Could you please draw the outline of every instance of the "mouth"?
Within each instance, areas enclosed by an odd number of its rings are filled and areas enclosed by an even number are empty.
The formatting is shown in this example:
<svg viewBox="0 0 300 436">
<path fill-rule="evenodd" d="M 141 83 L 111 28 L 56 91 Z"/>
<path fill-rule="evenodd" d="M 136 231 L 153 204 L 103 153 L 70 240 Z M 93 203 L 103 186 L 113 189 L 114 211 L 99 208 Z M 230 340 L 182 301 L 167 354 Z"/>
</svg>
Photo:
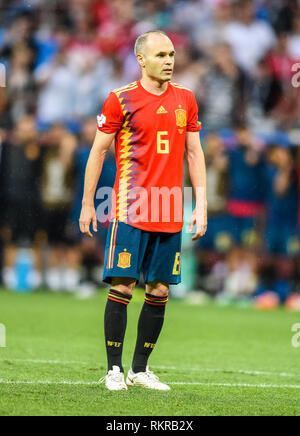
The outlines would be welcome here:
<svg viewBox="0 0 300 436">
<path fill-rule="evenodd" d="M 171 73 L 174 71 L 171 69 L 166 69 L 162 71 L 164 72 L 162 73 L 168 73 L 166 74 Z"/>
</svg>

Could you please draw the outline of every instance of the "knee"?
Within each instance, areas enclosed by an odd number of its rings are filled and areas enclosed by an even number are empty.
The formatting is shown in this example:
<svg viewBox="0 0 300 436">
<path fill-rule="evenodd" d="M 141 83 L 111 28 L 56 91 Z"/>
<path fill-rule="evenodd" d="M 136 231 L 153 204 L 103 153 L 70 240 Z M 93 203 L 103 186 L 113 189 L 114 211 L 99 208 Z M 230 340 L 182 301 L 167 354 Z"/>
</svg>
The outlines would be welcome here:
<svg viewBox="0 0 300 436">
<path fill-rule="evenodd" d="M 112 280 L 111 289 L 114 289 L 126 295 L 130 295 L 131 296 L 134 290 L 136 284 L 136 280 L 135 279 L 127 278 L 113 278 Z"/>
<path fill-rule="evenodd" d="M 159 297 L 167 297 L 169 293 L 169 285 L 168 283 L 156 282 L 151 282 L 146 285 L 146 292 L 152 295 Z"/>
</svg>

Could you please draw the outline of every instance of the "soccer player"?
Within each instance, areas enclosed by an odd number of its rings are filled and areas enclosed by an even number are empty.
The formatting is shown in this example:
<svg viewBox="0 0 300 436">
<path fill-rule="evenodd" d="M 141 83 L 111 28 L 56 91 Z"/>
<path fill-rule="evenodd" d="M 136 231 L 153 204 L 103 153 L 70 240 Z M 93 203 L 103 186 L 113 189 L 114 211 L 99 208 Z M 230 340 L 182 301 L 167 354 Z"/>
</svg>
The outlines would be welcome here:
<svg viewBox="0 0 300 436">
<path fill-rule="evenodd" d="M 113 140 L 115 140 L 117 171 L 111 213 L 111 221 L 107 239 L 103 280 L 111 285 L 105 311 L 105 335 L 108 365 L 108 372 L 104 379 L 108 390 L 126 390 L 128 385 L 160 390 L 170 390 L 169 386 L 161 382 L 148 366 L 148 359 L 157 341 L 163 325 L 170 284 L 180 284 L 180 267 L 181 235 L 183 224 L 182 189 L 184 151 L 186 155 L 191 180 L 196 198 L 196 206 L 191 218 L 189 232 L 196 224 L 196 232 L 191 239 L 196 240 L 205 234 L 207 226 L 206 209 L 206 173 L 204 157 L 199 136 L 201 125 L 198 121 L 198 110 L 195 98 L 191 91 L 170 81 L 174 67 L 175 50 L 171 41 L 163 31 L 152 31 L 139 36 L 135 44 L 135 53 L 142 72 L 142 79 L 112 92 L 104 104 L 102 113 L 98 118 L 98 130 L 87 165 L 80 223 L 80 230 L 91 238 L 90 223 L 97 232 L 97 220 L 94 204 L 95 191 L 105 156 Z M 142 270 L 146 287 L 145 301 L 139 319 L 136 345 L 132 365 L 125 382 L 122 360 L 122 351 L 127 319 L 127 307 Z"/>
</svg>

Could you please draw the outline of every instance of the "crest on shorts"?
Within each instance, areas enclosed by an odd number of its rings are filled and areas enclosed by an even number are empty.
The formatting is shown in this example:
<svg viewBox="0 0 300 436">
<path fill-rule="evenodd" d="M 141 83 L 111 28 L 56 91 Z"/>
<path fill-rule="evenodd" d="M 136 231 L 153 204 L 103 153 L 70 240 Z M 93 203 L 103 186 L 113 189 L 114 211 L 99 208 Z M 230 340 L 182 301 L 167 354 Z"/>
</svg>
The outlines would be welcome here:
<svg viewBox="0 0 300 436">
<path fill-rule="evenodd" d="M 129 268 L 131 265 L 131 254 L 126 251 L 128 250 L 124 249 L 124 251 L 120 253 L 119 252 L 118 264 L 117 266 L 124 269 L 127 268 Z"/>
<path fill-rule="evenodd" d="M 186 126 L 187 124 L 187 114 L 186 110 L 182 109 L 182 107 L 183 106 L 179 105 L 179 109 L 177 109 L 175 110 L 176 120 L 176 125 L 181 128 Z"/>
</svg>

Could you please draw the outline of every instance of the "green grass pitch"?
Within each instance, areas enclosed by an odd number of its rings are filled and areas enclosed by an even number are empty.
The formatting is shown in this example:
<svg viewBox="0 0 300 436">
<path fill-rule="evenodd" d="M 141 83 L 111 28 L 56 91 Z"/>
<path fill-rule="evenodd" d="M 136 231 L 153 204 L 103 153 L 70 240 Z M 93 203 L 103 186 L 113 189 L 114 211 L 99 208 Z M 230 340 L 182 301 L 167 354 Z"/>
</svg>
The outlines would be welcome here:
<svg viewBox="0 0 300 436">
<path fill-rule="evenodd" d="M 300 415 L 300 348 L 292 348 L 292 325 L 300 322 L 300 314 L 280 310 L 272 312 L 258 312 L 250 308 L 220 307 L 213 304 L 198 306 L 172 300 L 168 303 L 164 328 L 156 348 L 150 357 L 150 367 L 160 376 L 161 380 L 171 384 L 171 392 L 155 392 L 135 387 L 123 392 L 110 392 L 96 382 L 105 374 L 106 360 L 103 336 L 103 315 L 106 298 L 105 290 L 88 300 L 80 300 L 71 295 L 40 292 L 29 295 L 19 295 L 5 291 L 0 291 L 0 322 L 6 326 L 6 348 L 0 348 L 0 415 L 90 415 L 113 416 L 187 416 L 220 415 Z M 128 308 L 128 326 L 125 341 L 123 362 L 127 371 L 130 364 L 135 342 L 137 321 L 143 300 L 143 293 L 137 290 Z"/>
</svg>

